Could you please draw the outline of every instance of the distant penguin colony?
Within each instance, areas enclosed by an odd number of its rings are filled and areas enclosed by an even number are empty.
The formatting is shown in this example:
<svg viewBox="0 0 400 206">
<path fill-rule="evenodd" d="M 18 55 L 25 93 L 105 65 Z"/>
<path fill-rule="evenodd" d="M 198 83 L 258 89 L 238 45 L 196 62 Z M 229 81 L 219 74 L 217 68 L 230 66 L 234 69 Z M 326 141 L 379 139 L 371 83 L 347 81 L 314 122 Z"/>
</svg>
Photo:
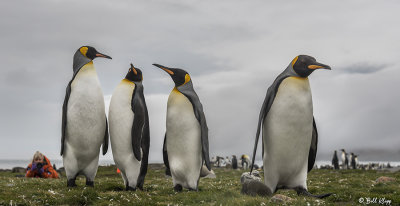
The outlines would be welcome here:
<svg viewBox="0 0 400 206">
<path fill-rule="evenodd" d="M 81 174 L 86 177 L 86 185 L 90 186 L 94 186 L 94 179 L 97 172 L 100 146 L 103 145 L 103 155 L 107 153 L 109 136 L 105 111 L 104 98 L 97 75 L 96 71 L 93 65 L 93 59 L 99 57 L 111 59 L 109 56 L 99 53 L 95 48 L 88 46 L 83 46 L 76 51 L 73 60 L 73 75 L 72 80 L 68 83 L 62 111 L 62 126 L 61 153 L 67 177 L 67 186 L 72 187 L 76 186 L 75 181 L 77 175 Z"/>
<path fill-rule="evenodd" d="M 102 155 L 106 154 L 110 137 L 114 162 L 120 171 L 126 190 L 143 189 L 148 166 L 150 142 L 150 132 L 149 117 L 144 92 L 142 70 L 131 64 L 126 75 L 114 90 L 110 103 L 108 121 L 105 112 L 104 98 L 93 62 L 98 57 L 112 59 L 89 46 L 82 46 L 76 52 L 73 59 L 73 76 L 67 86 L 62 112 L 61 154 L 66 173 L 68 187 L 76 187 L 75 180 L 78 175 L 85 175 L 87 186 L 93 186 L 98 167 L 100 147 L 102 146 Z M 331 69 L 328 65 L 318 63 L 315 58 L 305 55 L 299 55 L 293 59 L 284 71 L 279 75 L 268 89 L 259 116 L 252 160 L 246 155 L 242 155 L 240 159 L 243 168 L 251 167 L 250 176 L 253 169 L 259 136 L 262 129 L 262 148 L 264 176 L 264 183 L 253 180 L 245 183 L 242 192 L 248 194 L 270 195 L 280 189 L 294 189 L 300 195 L 323 198 L 331 194 L 313 195 L 307 191 L 307 174 L 313 168 L 317 152 L 318 134 L 313 112 L 311 92 L 308 76 L 317 69 Z M 166 126 L 162 152 L 167 175 L 172 176 L 173 189 L 179 192 L 185 188 L 198 192 L 201 169 L 211 171 L 209 152 L 208 127 L 202 104 L 194 89 L 191 77 L 188 72 L 182 69 L 168 67 L 158 64 L 152 64 L 170 75 L 175 85 L 170 94 L 167 103 Z M 347 153 L 342 149 L 342 167 L 348 167 Z M 233 169 L 238 169 L 238 159 L 234 154 L 230 163 Z M 356 167 L 358 161 L 357 156 L 352 153 L 350 159 L 352 168 Z M 335 150 L 332 161 L 335 169 L 339 169 L 338 157 Z"/>
<path fill-rule="evenodd" d="M 292 60 L 284 71 L 279 75 L 268 89 L 265 99 L 260 112 L 253 153 L 252 164 L 252 171 L 254 163 L 258 140 L 261 129 L 263 130 L 262 139 L 262 150 L 264 167 L 264 180 L 265 184 L 270 191 L 266 193 L 273 193 L 280 189 L 292 189 L 296 190 L 298 194 L 320 198 L 328 197 L 331 194 L 317 195 L 312 195 L 307 190 L 307 174 L 313 167 L 315 161 L 317 149 L 318 135 L 315 120 L 313 114 L 313 109 L 311 93 L 308 77 L 311 73 L 317 69 L 332 69 L 327 65 L 318 63 L 315 58 L 305 55 L 299 55 Z M 243 193 L 252 193 L 251 188 L 247 191 Z"/>
</svg>

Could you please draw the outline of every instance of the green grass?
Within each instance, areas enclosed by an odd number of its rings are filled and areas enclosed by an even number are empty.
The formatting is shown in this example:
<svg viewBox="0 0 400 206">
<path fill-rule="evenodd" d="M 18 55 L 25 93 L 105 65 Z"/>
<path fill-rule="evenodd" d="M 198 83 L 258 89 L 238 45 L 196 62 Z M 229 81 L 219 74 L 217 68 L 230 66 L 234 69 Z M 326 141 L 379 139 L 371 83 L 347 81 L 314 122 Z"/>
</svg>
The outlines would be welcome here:
<svg viewBox="0 0 400 206">
<path fill-rule="evenodd" d="M 66 179 L 64 175 L 59 179 L 44 179 L 15 177 L 16 173 L 6 172 L 0 172 L 0 205 L 10 205 L 10 203 L 20 205 L 169 205 L 266 205 L 271 204 L 270 197 L 253 197 L 240 194 L 240 176 L 245 171 L 218 168 L 214 168 L 217 179 L 201 179 L 199 185 L 199 192 L 185 190 L 179 193 L 174 192 L 171 178 L 165 178 L 163 170 L 150 168 L 145 180 L 144 191 L 124 191 L 123 179 L 117 174 L 114 166 L 108 167 L 99 167 L 94 188 L 84 186 L 86 180 L 82 177 L 78 177 L 77 182 L 78 188 L 66 188 Z M 308 176 L 308 186 L 310 193 L 319 194 L 332 192 L 336 194 L 322 200 L 298 195 L 292 190 L 280 190 L 276 193 L 292 197 L 293 201 L 287 204 L 294 205 L 336 205 L 359 205 L 358 198 L 384 198 L 391 201 L 391 205 L 400 205 L 400 173 L 384 173 L 376 171 L 346 170 L 337 171 L 329 170 L 313 170 Z M 396 178 L 395 182 L 376 184 L 375 180 L 381 176 L 387 176 Z"/>
</svg>

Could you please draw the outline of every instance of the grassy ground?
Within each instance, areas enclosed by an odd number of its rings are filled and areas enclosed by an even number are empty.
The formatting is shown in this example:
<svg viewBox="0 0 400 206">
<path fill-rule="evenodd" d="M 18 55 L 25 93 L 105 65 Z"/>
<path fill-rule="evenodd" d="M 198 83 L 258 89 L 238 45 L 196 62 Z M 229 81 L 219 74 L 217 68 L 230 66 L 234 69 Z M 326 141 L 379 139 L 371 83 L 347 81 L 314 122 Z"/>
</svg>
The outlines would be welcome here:
<svg viewBox="0 0 400 206">
<path fill-rule="evenodd" d="M 244 172 L 237 170 L 214 168 L 217 179 L 201 179 L 199 185 L 199 192 L 185 190 L 179 194 L 173 191 L 171 178 L 165 178 L 163 169 L 150 168 L 145 180 L 144 191 L 125 191 L 122 179 L 116 172 L 116 167 L 100 167 L 95 182 L 95 188 L 84 187 L 86 180 L 82 177 L 77 179 L 78 188 L 67 188 L 65 175 L 58 179 L 44 179 L 15 177 L 16 173 L 6 172 L 0 172 L 0 205 L 121 205 L 267 205 L 271 204 L 271 197 L 253 197 L 240 194 L 240 175 Z M 400 205 L 400 173 L 385 173 L 374 171 L 348 170 L 335 171 L 329 170 L 313 170 L 308 176 L 308 183 L 309 191 L 314 194 L 319 194 L 331 192 L 336 194 L 322 200 L 299 196 L 292 190 L 280 190 L 276 193 L 293 198 L 287 205 L 359 205 L 359 199 L 363 197 L 365 204 L 368 198 L 377 198 L 375 205 L 379 205 L 379 199 L 391 200 L 391 205 Z M 397 181 L 386 183 L 375 183 L 376 179 L 381 176 L 395 177 Z"/>
</svg>

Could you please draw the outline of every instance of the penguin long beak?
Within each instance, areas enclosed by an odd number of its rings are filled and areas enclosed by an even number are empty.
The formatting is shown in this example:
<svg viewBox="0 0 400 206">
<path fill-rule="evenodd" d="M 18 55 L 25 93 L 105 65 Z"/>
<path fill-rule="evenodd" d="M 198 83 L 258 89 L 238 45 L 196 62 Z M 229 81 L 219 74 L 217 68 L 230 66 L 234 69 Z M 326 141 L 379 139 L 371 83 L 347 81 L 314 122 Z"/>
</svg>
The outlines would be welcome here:
<svg viewBox="0 0 400 206">
<path fill-rule="evenodd" d="M 101 57 L 104 58 L 113 59 L 109 56 L 98 52 L 94 55 L 97 57 Z"/>
<path fill-rule="evenodd" d="M 162 69 L 166 72 L 171 75 L 174 75 L 174 72 L 170 69 L 167 67 L 157 64 L 153 64 L 153 65 Z"/>
<path fill-rule="evenodd" d="M 135 75 L 137 75 L 137 71 L 131 62 L 130 66 L 131 64 L 131 68 Z"/>
<path fill-rule="evenodd" d="M 310 65 L 308 65 L 308 68 L 311 69 L 324 69 L 331 70 L 331 67 L 327 65 L 316 62 L 314 64 Z"/>
</svg>

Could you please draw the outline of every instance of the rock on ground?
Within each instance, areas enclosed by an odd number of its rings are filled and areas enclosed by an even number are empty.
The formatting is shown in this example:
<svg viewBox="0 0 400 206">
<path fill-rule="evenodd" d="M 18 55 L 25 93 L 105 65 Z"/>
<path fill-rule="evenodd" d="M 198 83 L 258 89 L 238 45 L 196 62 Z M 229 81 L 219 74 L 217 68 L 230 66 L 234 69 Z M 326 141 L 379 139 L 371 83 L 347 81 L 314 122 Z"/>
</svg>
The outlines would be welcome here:
<svg viewBox="0 0 400 206">
<path fill-rule="evenodd" d="M 292 201 L 293 199 L 287 196 L 279 194 L 277 194 L 273 196 L 270 200 L 270 202 L 277 203 L 287 203 Z"/>
<path fill-rule="evenodd" d="M 376 180 L 377 183 L 383 183 L 396 181 L 396 179 L 391 177 L 382 176 L 377 179 Z"/>
<path fill-rule="evenodd" d="M 241 175 L 241 184 L 245 184 L 243 183 L 247 180 L 256 180 L 261 182 L 261 178 L 259 172 L 257 171 L 253 171 L 251 175 L 250 176 L 250 172 L 246 172 Z"/>
<path fill-rule="evenodd" d="M 12 169 L 12 173 L 25 173 L 26 172 L 26 168 L 20 167 L 15 167 L 13 168 Z"/>
</svg>

